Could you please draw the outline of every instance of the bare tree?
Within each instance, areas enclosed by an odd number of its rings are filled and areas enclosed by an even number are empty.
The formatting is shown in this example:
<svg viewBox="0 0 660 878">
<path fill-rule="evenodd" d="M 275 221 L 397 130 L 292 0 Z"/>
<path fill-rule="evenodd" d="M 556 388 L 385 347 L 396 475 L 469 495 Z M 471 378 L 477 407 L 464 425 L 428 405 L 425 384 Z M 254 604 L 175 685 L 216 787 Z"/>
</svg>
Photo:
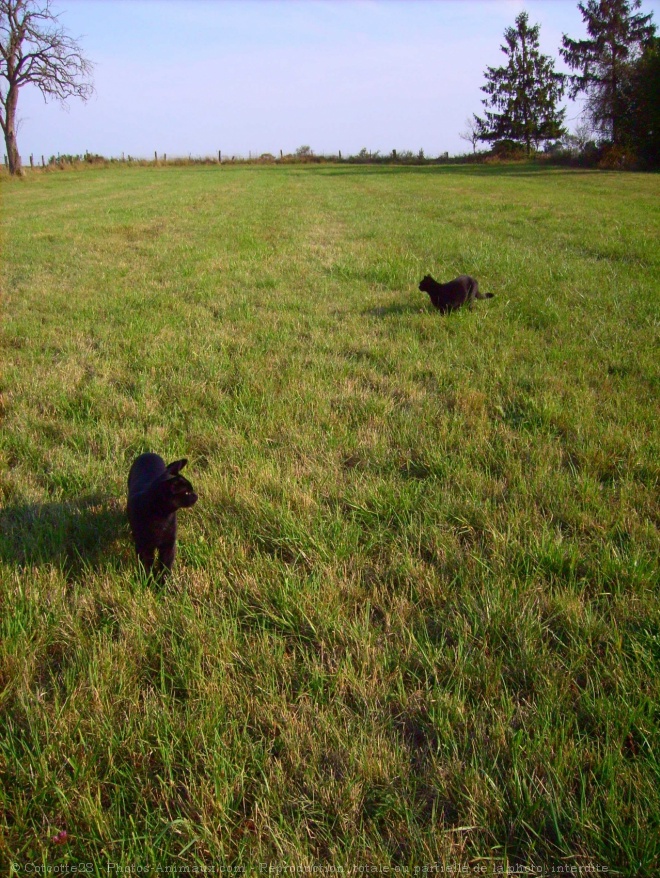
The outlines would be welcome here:
<svg viewBox="0 0 660 878">
<path fill-rule="evenodd" d="M 465 121 L 465 129 L 459 133 L 459 137 L 463 140 L 471 144 L 473 149 L 473 153 L 476 153 L 476 146 L 480 139 L 480 128 L 475 116 L 467 117 Z"/>
<path fill-rule="evenodd" d="M 63 103 L 71 96 L 87 100 L 93 92 L 93 87 L 88 80 L 93 66 L 83 55 L 77 41 L 70 37 L 59 24 L 57 15 L 53 12 L 51 0 L 0 0 L 0 124 L 5 138 L 10 174 L 22 174 L 16 135 L 16 114 L 20 89 L 27 84 L 34 84 L 41 92 L 45 101 L 53 97 Z"/>
<path fill-rule="evenodd" d="M 594 137 L 594 131 L 589 119 L 583 115 L 574 130 L 573 133 L 577 147 L 580 152 L 584 151 L 588 143 L 592 141 Z"/>
<path fill-rule="evenodd" d="M 582 114 L 581 119 L 572 132 L 566 133 L 562 139 L 562 145 L 576 155 L 584 153 L 589 143 L 594 141 L 595 133 L 587 114 Z"/>
</svg>

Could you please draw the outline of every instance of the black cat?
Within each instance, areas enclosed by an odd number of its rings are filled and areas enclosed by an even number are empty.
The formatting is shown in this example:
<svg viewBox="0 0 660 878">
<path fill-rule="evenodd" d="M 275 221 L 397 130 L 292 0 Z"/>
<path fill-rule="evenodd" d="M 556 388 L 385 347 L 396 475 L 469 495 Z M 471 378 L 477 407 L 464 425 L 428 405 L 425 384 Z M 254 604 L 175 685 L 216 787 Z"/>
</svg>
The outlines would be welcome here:
<svg viewBox="0 0 660 878">
<path fill-rule="evenodd" d="M 486 299 L 494 296 L 490 293 L 483 294 L 479 292 L 478 283 L 475 279 L 467 275 L 462 275 L 447 283 L 441 284 L 434 280 L 430 275 L 426 275 L 419 285 L 419 290 L 429 294 L 432 304 L 443 313 L 457 309 L 466 304 L 471 308 L 474 299 Z"/>
<path fill-rule="evenodd" d="M 177 522 L 176 513 L 179 508 L 193 506 L 198 498 L 191 483 L 178 473 L 186 465 L 187 459 L 178 460 L 167 466 L 159 455 L 145 452 L 134 461 L 129 471 L 127 513 L 138 556 L 147 573 L 153 570 L 156 550 L 158 550 L 160 566 L 158 573 L 163 580 L 172 568 L 176 549 Z"/>
</svg>

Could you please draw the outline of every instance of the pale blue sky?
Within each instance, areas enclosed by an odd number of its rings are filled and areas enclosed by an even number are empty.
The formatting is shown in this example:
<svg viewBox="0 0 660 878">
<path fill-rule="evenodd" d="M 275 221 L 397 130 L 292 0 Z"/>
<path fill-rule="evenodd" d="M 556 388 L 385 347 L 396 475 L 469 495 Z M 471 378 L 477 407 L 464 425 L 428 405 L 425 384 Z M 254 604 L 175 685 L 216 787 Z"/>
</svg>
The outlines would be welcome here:
<svg viewBox="0 0 660 878">
<path fill-rule="evenodd" d="M 38 91 L 26 86 L 19 101 L 19 147 L 23 157 L 90 151 L 108 156 L 130 155 L 151 158 L 155 152 L 179 155 L 240 155 L 287 152 L 308 144 L 316 153 L 355 153 L 363 147 L 388 153 L 393 149 L 424 150 L 427 155 L 466 152 L 472 148 L 457 136 L 473 112 L 481 113 L 485 67 L 503 64 L 503 32 L 525 8 L 532 24 L 540 23 L 541 51 L 557 58 L 562 32 L 576 39 L 586 35 L 576 0 L 54 0 L 61 22 L 72 36 L 79 37 L 86 55 L 94 62 L 95 95 L 86 103 L 71 100 L 64 110 L 56 103 L 45 104 Z M 659 0 L 644 0 L 643 11 L 652 11 L 659 25 Z M 579 109 L 572 105 L 567 116 L 575 116 Z"/>
</svg>

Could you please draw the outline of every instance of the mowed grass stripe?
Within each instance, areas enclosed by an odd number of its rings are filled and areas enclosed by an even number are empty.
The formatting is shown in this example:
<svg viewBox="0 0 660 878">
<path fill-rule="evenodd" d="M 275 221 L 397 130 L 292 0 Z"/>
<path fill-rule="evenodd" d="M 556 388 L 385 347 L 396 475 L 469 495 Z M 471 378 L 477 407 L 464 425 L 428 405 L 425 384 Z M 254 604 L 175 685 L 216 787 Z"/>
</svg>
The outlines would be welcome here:
<svg viewBox="0 0 660 878">
<path fill-rule="evenodd" d="M 32 174 L 20 181 L 2 179 L 2 425 L 0 456 L 0 682 L 0 813 L 4 862 L 93 862 L 99 875 L 110 862 L 162 865 L 355 865 L 599 864 L 626 875 L 653 875 L 658 863 L 658 426 L 658 180 L 653 176 L 518 167 L 142 167 Z M 173 579 L 160 591 L 139 575 L 123 515 L 129 463 L 144 449 L 172 459 L 184 456 L 200 503 L 180 515 L 179 551 Z M 496 298 L 443 318 L 416 287 L 427 271 L 441 280 L 469 272 Z M 61 828 L 69 834 L 65 846 L 51 843 Z"/>
</svg>

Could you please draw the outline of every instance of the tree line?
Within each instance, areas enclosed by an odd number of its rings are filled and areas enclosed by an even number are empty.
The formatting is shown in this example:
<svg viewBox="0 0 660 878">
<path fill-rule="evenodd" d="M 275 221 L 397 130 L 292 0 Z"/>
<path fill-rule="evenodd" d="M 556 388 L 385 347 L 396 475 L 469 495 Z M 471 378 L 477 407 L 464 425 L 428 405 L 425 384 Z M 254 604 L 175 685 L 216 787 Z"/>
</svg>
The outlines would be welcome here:
<svg viewBox="0 0 660 878">
<path fill-rule="evenodd" d="M 471 142 L 475 151 L 478 142 L 507 141 L 522 145 L 528 156 L 542 145 L 566 137 L 565 110 L 558 105 L 567 91 L 572 99 L 583 93 L 586 98 L 583 128 L 589 128 L 601 142 L 620 150 L 628 150 L 650 167 L 660 164 L 660 39 L 656 37 L 652 15 L 639 12 L 642 0 L 583 0 L 577 3 L 589 36 L 576 40 L 564 34 L 559 53 L 573 73 L 565 74 L 555 71 L 555 60 L 539 51 L 539 24 L 530 26 L 527 12 L 520 12 L 513 27 L 506 28 L 502 50 L 508 61 L 503 67 L 487 67 L 483 116 L 472 115 L 461 137 Z M 38 87 L 45 99 L 54 98 L 64 102 L 72 96 L 85 100 L 94 92 L 90 79 L 92 66 L 77 42 L 60 26 L 50 0 L 0 0 L 0 124 L 5 140 L 9 170 L 14 175 L 22 172 L 16 132 L 19 91 L 28 84 Z"/>
<path fill-rule="evenodd" d="M 573 99 L 583 94 L 585 98 L 582 123 L 575 137 L 577 147 L 587 142 L 589 132 L 603 145 L 629 152 L 648 166 L 657 166 L 660 155 L 660 40 L 656 35 L 652 15 L 639 12 L 642 0 L 587 0 L 577 4 L 587 31 L 587 38 L 574 39 L 564 34 L 558 53 L 573 73 L 567 74 L 556 72 L 554 58 L 539 52 L 539 24 L 531 26 L 527 12 L 522 12 L 515 18 L 515 26 L 506 29 L 501 49 L 508 61 L 501 67 L 486 67 L 482 116 L 472 115 L 461 137 L 472 143 L 474 151 L 478 142 L 510 141 L 523 146 L 527 156 L 542 146 L 569 136 L 565 124 L 566 109 L 559 106 L 565 92 Z"/>
</svg>

